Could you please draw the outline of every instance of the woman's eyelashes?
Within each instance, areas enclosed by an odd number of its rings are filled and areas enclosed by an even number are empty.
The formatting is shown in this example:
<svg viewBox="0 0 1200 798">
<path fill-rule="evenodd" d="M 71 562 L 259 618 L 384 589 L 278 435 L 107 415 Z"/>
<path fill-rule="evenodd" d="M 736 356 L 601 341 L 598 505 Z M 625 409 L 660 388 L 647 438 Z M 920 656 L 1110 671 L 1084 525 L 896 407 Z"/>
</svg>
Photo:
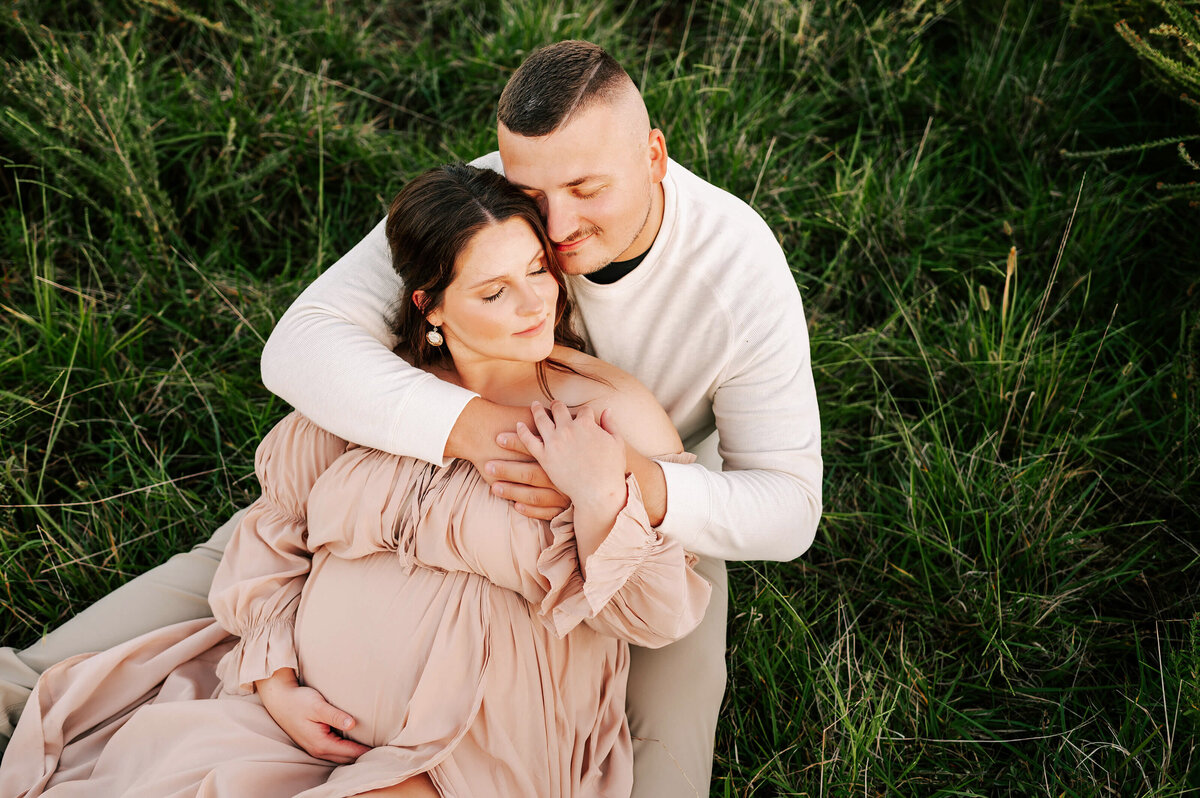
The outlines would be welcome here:
<svg viewBox="0 0 1200 798">
<path fill-rule="evenodd" d="M 493 295 L 482 297 L 483 301 L 488 302 L 493 302 L 499 299 L 504 292 L 504 287 L 502 286 Z M 544 265 L 529 273 L 529 276 L 536 276 L 548 273 L 548 268 Z"/>
</svg>

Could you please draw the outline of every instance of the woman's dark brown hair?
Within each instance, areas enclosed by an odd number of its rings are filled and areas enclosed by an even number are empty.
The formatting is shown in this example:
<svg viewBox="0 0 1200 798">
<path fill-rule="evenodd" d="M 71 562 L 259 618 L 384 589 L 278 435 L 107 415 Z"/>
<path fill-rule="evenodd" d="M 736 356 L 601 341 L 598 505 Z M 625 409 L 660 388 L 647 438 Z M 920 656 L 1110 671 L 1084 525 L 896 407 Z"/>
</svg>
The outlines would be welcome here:
<svg viewBox="0 0 1200 798">
<path fill-rule="evenodd" d="M 393 267 L 403 281 L 404 291 L 391 328 L 397 339 L 396 350 L 419 367 L 431 364 L 449 368 L 452 364 L 447 346 L 433 347 L 425 338 L 430 327 L 425 315 L 441 305 L 444 293 L 456 276 L 456 260 L 480 230 L 516 217 L 525 221 L 536 235 L 546 255 L 547 267 L 559 287 L 554 326 L 555 343 L 582 350 L 585 343 L 571 328 L 571 309 L 561 268 L 535 202 L 494 171 L 457 163 L 436 167 L 416 177 L 399 192 L 390 205 L 385 233 L 392 256 Z M 573 368 L 549 359 L 538 365 L 538 380 L 543 392 L 550 396 L 544 373 L 545 367 L 576 373 Z M 412 298 L 416 291 L 424 292 L 426 303 L 419 309 Z"/>
</svg>

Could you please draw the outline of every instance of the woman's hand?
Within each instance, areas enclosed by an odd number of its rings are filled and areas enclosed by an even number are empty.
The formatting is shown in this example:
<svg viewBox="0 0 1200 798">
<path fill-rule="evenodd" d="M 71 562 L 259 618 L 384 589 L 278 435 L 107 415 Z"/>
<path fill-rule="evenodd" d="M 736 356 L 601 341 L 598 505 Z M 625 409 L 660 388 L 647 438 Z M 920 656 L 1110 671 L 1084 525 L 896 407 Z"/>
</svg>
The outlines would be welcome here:
<svg viewBox="0 0 1200 798">
<path fill-rule="evenodd" d="M 574 528 L 581 574 L 586 577 L 586 562 L 607 536 L 627 499 L 626 478 L 626 445 L 612 429 L 608 412 L 604 411 L 598 424 L 590 407 L 583 407 L 573 419 L 565 403 L 555 401 L 548 412 L 536 401 L 531 408 L 537 435 L 521 422 L 517 426 L 517 433 L 521 441 L 558 488 L 571 499 L 574 506 Z"/>
<path fill-rule="evenodd" d="M 353 717 L 328 703 L 317 690 L 299 685 L 295 670 L 283 667 L 269 678 L 256 681 L 255 687 L 265 708 L 280 727 L 301 748 L 312 756 L 340 764 L 350 764 L 370 748 L 339 736 L 333 729 L 348 731 L 356 725 Z"/>
<path fill-rule="evenodd" d="M 608 415 L 606 410 L 598 424 L 591 408 L 584 406 L 573 419 L 565 403 L 555 401 L 548 412 L 540 403 L 534 402 L 531 406 L 536 435 L 523 423 L 517 423 L 517 432 L 523 444 L 542 467 L 554 485 L 578 506 L 598 503 L 611 504 L 614 497 L 620 497 L 617 510 L 625 503 L 626 447 L 620 437 L 605 426 Z"/>
</svg>

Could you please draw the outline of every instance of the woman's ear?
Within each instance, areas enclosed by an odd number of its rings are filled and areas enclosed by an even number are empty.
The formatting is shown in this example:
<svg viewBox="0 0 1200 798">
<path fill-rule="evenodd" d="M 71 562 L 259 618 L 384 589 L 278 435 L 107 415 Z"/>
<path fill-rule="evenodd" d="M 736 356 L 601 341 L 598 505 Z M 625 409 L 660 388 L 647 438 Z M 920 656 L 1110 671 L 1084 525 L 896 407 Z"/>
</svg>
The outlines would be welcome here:
<svg viewBox="0 0 1200 798">
<path fill-rule="evenodd" d="M 419 311 L 426 316 L 426 320 L 431 324 L 435 326 L 441 326 L 440 315 L 437 311 L 426 313 L 426 309 L 429 303 L 427 294 L 423 291 L 419 290 L 414 290 L 412 297 L 412 301 Z"/>
</svg>

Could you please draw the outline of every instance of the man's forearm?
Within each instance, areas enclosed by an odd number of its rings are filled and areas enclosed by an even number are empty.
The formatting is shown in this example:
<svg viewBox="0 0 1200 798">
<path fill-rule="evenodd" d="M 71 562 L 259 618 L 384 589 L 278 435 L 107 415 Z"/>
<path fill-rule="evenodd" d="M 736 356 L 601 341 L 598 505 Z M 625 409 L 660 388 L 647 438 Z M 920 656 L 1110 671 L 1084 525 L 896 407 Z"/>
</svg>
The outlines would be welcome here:
<svg viewBox="0 0 1200 798">
<path fill-rule="evenodd" d="M 659 526 L 662 532 L 678 539 L 691 552 L 730 561 L 762 560 L 787 561 L 802 555 L 813 542 L 822 507 L 819 456 L 814 456 L 793 472 L 759 469 L 713 472 L 698 464 L 663 463 L 662 467 L 670 496 L 669 514 Z"/>
<path fill-rule="evenodd" d="M 500 405 L 476 396 L 464 406 L 447 439 L 444 457 L 469 460 L 478 466 L 489 460 L 513 459 L 513 453 L 499 446 L 496 439 L 501 433 L 514 432 L 518 422 L 532 425 L 532 416 L 528 408 Z"/>
</svg>

